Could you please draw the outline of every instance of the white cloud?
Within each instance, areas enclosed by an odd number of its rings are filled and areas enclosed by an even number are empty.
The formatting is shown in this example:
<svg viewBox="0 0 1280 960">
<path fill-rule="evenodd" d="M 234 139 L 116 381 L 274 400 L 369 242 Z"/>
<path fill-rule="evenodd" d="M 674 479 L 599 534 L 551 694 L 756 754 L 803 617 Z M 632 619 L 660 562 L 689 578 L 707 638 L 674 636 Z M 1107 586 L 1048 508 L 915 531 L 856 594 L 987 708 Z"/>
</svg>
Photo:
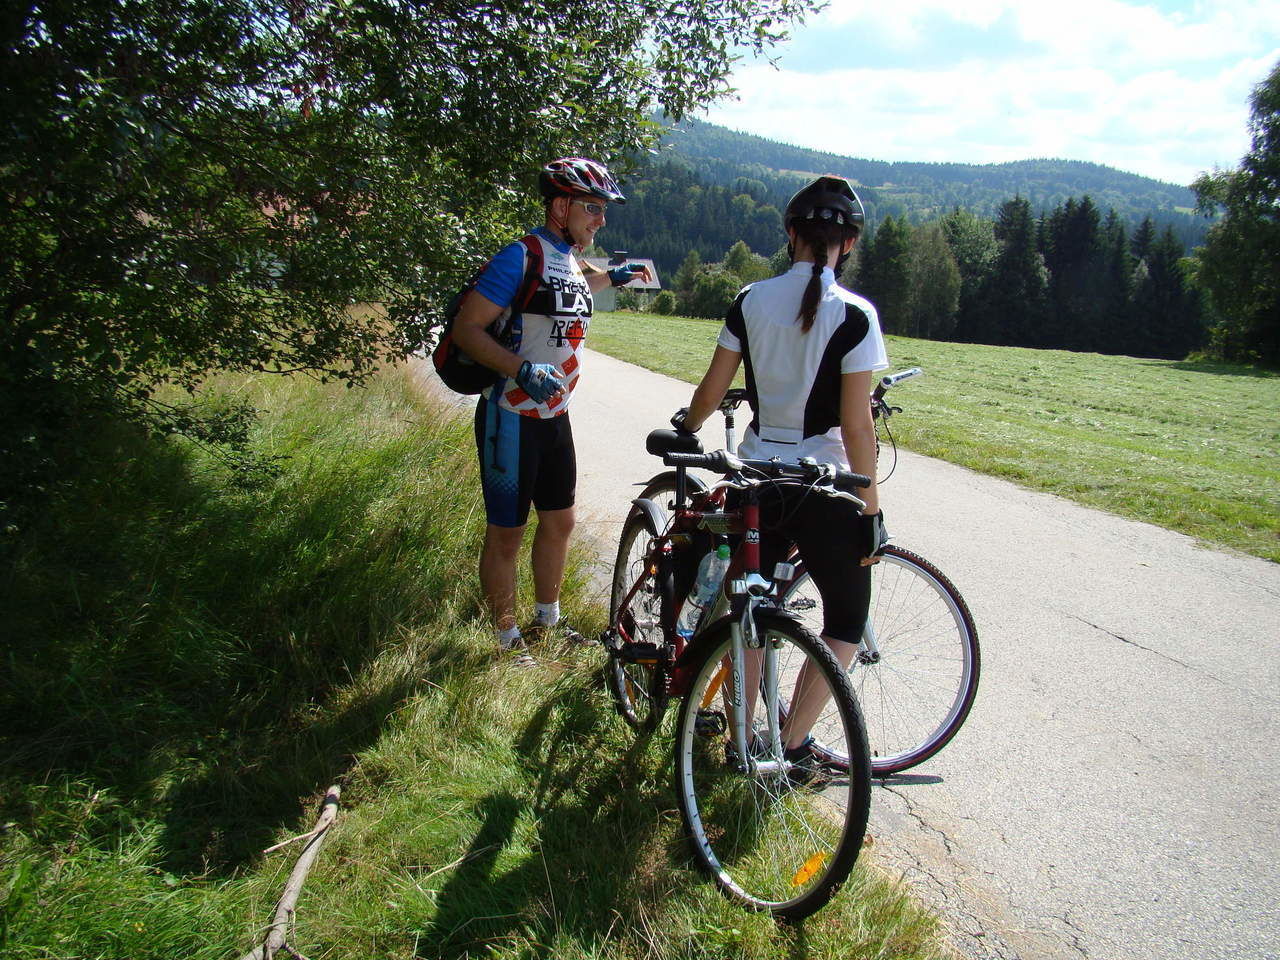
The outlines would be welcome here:
<svg viewBox="0 0 1280 960">
<path fill-rule="evenodd" d="M 1074 0 L 1068 23 L 1060 5 L 1002 0 L 978 0 L 956 5 L 935 0 L 903 0 L 889 7 L 860 0 L 836 0 L 829 9 L 796 32 L 797 49 L 810 45 L 804 64 L 791 64 L 784 47 L 781 72 L 763 64 L 746 64 L 734 74 L 741 99 L 713 108 L 709 120 L 775 139 L 856 156 L 890 160 L 992 162 L 1049 156 L 1087 160 L 1183 184 L 1214 166 L 1233 167 L 1247 148 L 1248 94 L 1280 58 L 1280 3 L 1247 1 L 1196 3 L 1184 12 L 1117 0 Z M 831 63 L 831 69 L 816 75 L 813 63 Z M 959 52 L 951 37 L 965 38 Z M 825 103 L 816 91 L 832 90 Z"/>
</svg>

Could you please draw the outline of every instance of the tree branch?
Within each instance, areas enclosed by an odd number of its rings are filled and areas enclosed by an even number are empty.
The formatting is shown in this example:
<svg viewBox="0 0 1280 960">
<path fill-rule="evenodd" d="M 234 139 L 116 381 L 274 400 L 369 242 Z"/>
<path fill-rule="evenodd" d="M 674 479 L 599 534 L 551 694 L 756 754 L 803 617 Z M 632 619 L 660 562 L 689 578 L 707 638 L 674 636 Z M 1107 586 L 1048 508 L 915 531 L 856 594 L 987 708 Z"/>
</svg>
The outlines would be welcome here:
<svg viewBox="0 0 1280 960">
<path fill-rule="evenodd" d="M 322 810 L 309 840 L 294 867 L 286 884 L 262 944 L 244 956 L 241 960 L 272 960 L 280 951 L 285 950 L 296 956 L 296 952 L 286 946 L 286 935 L 295 913 L 296 904 L 303 885 L 326 834 L 336 819 L 339 805 L 340 787 L 334 784 L 328 789 L 322 805 Z"/>
</svg>

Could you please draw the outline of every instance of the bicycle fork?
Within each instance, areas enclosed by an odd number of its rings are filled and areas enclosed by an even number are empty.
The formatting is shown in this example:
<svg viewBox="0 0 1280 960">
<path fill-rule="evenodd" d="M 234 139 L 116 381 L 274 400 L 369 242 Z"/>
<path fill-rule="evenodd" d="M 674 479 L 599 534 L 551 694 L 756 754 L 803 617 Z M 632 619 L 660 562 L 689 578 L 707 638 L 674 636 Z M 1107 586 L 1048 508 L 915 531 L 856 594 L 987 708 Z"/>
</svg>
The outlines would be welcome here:
<svg viewBox="0 0 1280 960">
<path fill-rule="evenodd" d="M 874 627 L 872 621 L 871 613 L 869 611 L 864 626 L 858 651 L 856 655 L 856 660 L 859 665 L 877 664 L 880 660 L 880 653 Z"/>
<path fill-rule="evenodd" d="M 731 734 L 740 772 L 765 774 L 784 773 L 788 765 L 781 760 L 782 754 L 777 647 L 760 636 L 756 625 L 755 611 L 760 599 L 749 596 L 744 598 L 742 615 L 730 623 L 730 651 L 728 704 L 731 717 Z M 750 727 L 750 717 L 754 712 L 754 693 L 758 690 L 763 693 L 765 714 L 768 730 L 767 759 L 754 757 L 749 746 L 753 731 Z"/>
</svg>

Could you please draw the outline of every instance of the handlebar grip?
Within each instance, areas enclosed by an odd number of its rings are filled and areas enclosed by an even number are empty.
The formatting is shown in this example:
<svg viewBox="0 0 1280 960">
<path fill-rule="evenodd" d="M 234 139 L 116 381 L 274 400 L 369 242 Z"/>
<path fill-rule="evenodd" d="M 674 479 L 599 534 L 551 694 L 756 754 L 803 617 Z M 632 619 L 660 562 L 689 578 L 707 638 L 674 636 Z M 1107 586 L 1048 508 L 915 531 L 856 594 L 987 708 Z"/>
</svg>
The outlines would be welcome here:
<svg viewBox="0 0 1280 960">
<path fill-rule="evenodd" d="M 904 381 L 924 374 L 921 367 L 914 367 L 891 374 L 887 374 L 880 379 L 872 394 L 873 403 L 880 401 L 887 390 Z"/>
<path fill-rule="evenodd" d="M 919 367 L 915 367 L 892 374 L 886 375 L 880 379 L 880 384 L 886 389 L 890 388 L 906 380 L 922 375 L 924 371 Z"/>
<path fill-rule="evenodd" d="M 833 484 L 836 489 L 852 493 L 859 489 L 870 487 L 873 481 L 868 476 L 848 471 L 837 471 L 833 479 Z"/>
<path fill-rule="evenodd" d="M 701 454 L 687 453 L 668 453 L 663 456 L 664 465 L 691 468 L 700 468 L 722 473 L 726 473 L 740 465 L 740 462 L 731 464 L 728 454 L 721 449 L 710 453 Z"/>
</svg>

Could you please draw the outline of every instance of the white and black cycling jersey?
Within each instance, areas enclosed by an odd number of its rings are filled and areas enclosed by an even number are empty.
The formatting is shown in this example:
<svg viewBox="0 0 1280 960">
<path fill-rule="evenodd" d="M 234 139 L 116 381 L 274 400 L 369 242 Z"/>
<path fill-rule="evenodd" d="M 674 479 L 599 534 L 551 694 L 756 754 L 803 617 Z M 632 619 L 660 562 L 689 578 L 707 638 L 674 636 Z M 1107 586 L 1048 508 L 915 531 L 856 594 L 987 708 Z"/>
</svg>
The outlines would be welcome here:
<svg viewBox="0 0 1280 960">
<path fill-rule="evenodd" d="M 812 262 L 795 262 L 786 274 L 744 287 L 729 310 L 718 339 L 719 346 L 743 354 L 748 401 L 754 415 L 737 451 L 741 457 L 767 459 L 775 456 L 792 463 L 805 456 L 848 469 L 840 428 L 841 374 L 887 368 L 888 361 L 875 307 L 866 299 L 839 286 L 830 266 L 821 272 L 822 293 L 811 329 L 805 333 L 797 319 L 800 301 L 813 272 Z"/>
</svg>

